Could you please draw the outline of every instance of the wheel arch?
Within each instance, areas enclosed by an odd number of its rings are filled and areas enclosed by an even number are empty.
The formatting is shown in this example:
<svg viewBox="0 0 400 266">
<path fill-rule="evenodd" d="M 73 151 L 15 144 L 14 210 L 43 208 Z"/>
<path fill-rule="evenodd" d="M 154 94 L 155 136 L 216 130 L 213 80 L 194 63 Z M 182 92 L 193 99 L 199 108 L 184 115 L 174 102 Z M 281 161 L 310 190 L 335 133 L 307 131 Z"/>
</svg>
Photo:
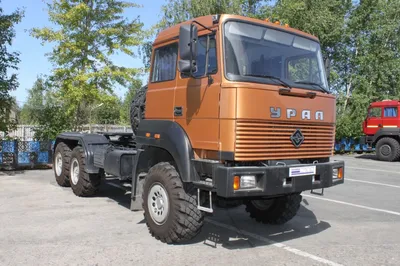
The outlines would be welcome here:
<svg viewBox="0 0 400 266">
<path fill-rule="evenodd" d="M 85 154 L 85 171 L 91 174 L 91 173 L 95 174 L 99 173 L 99 168 L 94 165 L 94 151 L 100 146 L 109 145 L 109 140 L 105 136 L 97 134 L 85 134 L 70 132 L 62 133 L 57 136 L 53 149 L 53 154 L 58 143 L 63 142 L 72 150 L 77 146 L 82 146 Z"/>
<path fill-rule="evenodd" d="M 378 130 L 374 136 L 373 140 L 372 145 L 376 145 L 379 140 L 385 137 L 393 138 L 400 142 L 400 128 L 380 128 L 382 129 Z"/>
<path fill-rule="evenodd" d="M 157 153 L 154 160 L 158 163 L 157 159 L 164 159 L 173 160 L 172 162 L 179 174 L 183 182 L 191 182 L 199 180 L 199 177 L 192 162 L 194 158 L 194 154 L 191 143 L 184 129 L 177 123 L 173 121 L 163 120 L 142 120 L 139 126 L 136 138 L 137 144 L 139 149 L 143 150 L 138 156 L 140 157 L 136 160 L 136 164 L 134 176 L 136 177 L 140 168 L 143 164 L 141 157 L 142 156 L 148 157 Z M 154 137 L 158 134 L 158 138 Z"/>
</svg>

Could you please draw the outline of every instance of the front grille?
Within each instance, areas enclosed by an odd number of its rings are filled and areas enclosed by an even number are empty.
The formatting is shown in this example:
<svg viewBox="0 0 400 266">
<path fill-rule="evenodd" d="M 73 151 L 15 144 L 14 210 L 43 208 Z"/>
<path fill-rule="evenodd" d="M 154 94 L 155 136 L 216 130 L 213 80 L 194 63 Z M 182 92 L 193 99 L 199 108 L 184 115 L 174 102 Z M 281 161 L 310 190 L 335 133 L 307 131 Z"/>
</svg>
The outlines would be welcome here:
<svg viewBox="0 0 400 266">
<path fill-rule="evenodd" d="M 333 153 L 335 128 L 333 124 L 316 124 L 297 122 L 263 121 L 236 121 L 235 161 L 241 161 L 269 160 L 286 159 L 321 158 L 331 156 Z M 290 137 L 299 128 L 304 136 L 304 141 L 298 149 L 292 143 Z"/>
</svg>

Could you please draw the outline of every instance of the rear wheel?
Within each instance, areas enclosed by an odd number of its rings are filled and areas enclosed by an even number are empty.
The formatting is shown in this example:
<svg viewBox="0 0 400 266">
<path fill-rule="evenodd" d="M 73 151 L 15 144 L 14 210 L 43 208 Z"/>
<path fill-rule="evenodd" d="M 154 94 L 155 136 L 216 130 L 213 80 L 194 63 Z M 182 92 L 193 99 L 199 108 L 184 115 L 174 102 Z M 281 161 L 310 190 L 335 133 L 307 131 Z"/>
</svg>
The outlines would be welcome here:
<svg viewBox="0 0 400 266">
<path fill-rule="evenodd" d="M 259 222 L 266 224 L 283 224 L 289 221 L 294 217 L 295 217 L 300 207 L 302 196 L 298 193 L 289 195 L 271 199 L 263 200 L 251 200 L 246 202 L 246 211 L 251 214 L 249 216 Z"/>
<path fill-rule="evenodd" d="M 190 189 L 185 189 L 178 173 L 172 165 L 166 162 L 162 162 L 155 165 L 150 169 L 144 181 L 142 199 L 143 197 L 143 204 L 144 216 L 148 229 L 152 236 L 164 243 L 177 243 L 189 240 L 195 237 L 200 231 L 203 224 L 203 213 L 197 209 L 196 198 Z"/>
<path fill-rule="evenodd" d="M 400 157 L 400 145 L 398 141 L 396 139 L 388 137 L 384 137 L 379 140 L 376 145 L 376 153 L 378 160 L 385 161 L 395 161 L 399 159 Z"/>
<path fill-rule="evenodd" d="M 61 142 L 57 144 L 54 154 L 53 165 L 53 167 L 56 181 L 58 185 L 64 187 L 70 187 L 69 174 L 70 159 L 71 153 L 71 149 L 63 142 Z"/>
<path fill-rule="evenodd" d="M 70 169 L 70 181 L 71 187 L 75 195 L 83 197 L 92 196 L 97 192 L 100 185 L 101 179 L 101 173 L 96 174 L 92 174 L 86 173 L 84 169 L 85 167 L 85 154 L 83 148 L 80 146 L 76 146 L 73 150 L 71 154 Z"/>
</svg>

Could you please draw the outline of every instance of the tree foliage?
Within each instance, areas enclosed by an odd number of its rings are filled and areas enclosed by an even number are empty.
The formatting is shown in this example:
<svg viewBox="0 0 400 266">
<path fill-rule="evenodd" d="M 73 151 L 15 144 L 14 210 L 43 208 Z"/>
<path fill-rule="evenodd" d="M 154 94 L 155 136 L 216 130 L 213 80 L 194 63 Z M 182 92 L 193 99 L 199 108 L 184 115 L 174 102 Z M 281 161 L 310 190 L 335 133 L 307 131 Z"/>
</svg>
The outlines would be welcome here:
<svg viewBox="0 0 400 266">
<path fill-rule="evenodd" d="M 35 131 L 34 138 L 40 140 L 45 140 L 54 139 L 61 131 L 70 131 L 72 128 L 72 124 L 66 112 L 67 107 L 63 101 L 56 97 L 56 91 L 51 85 L 46 77 L 42 76 L 37 78 L 33 86 L 28 91 L 28 101 L 24 104 L 20 113 L 20 123 L 24 124 L 33 125 L 35 126 Z"/>
<path fill-rule="evenodd" d="M 38 124 L 38 117 L 41 113 L 44 108 L 45 104 L 45 100 L 46 88 L 45 79 L 42 77 L 38 77 L 33 86 L 28 91 L 27 102 L 23 106 L 20 113 L 20 123 L 23 124 L 33 125 Z"/>
<path fill-rule="evenodd" d="M 91 123 L 100 124 L 118 124 L 120 121 L 120 117 L 121 101 L 116 95 L 112 94 L 113 95 L 104 95 L 101 97 L 102 101 L 98 103 L 93 105 L 91 108 L 94 108 L 99 105 L 102 104 L 99 108 L 93 109 L 92 109 L 92 113 L 91 118 L 92 118 Z"/>
<path fill-rule="evenodd" d="M 53 87 L 58 88 L 57 97 L 61 98 L 67 107 L 66 113 L 73 119 L 73 124 L 77 127 L 88 121 L 88 106 L 96 102 L 108 101 L 112 94 L 113 88 L 117 85 L 128 86 L 134 79 L 141 69 L 117 66 L 112 60 L 111 56 L 119 52 L 129 56 L 135 56 L 133 48 L 141 44 L 143 36 L 142 25 L 138 17 L 129 19 L 122 15 L 127 8 L 135 8 L 139 6 L 128 1 L 108 0 L 53 0 L 47 4 L 48 8 L 49 20 L 57 26 L 53 28 L 32 28 L 31 35 L 45 42 L 52 42 L 56 44 L 48 59 L 55 65 L 50 80 Z"/>
<path fill-rule="evenodd" d="M 14 51 L 15 52 L 9 51 L 16 34 L 14 28 L 16 24 L 20 22 L 23 17 L 24 12 L 18 9 L 10 14 L 5 14 L 0 5 L 0 132 L 6 132 L 11 129 L 15 121 L 11 121 L 10 117 L 12 108 L 16 104 L 9 92 L 15 90 L 18 86 L 17 74 L 13 73 L 10 74 L 10 70 L 17 70 L 19 66 L 17 66 L 20 61 L 18 52 Z"/>
</svg>

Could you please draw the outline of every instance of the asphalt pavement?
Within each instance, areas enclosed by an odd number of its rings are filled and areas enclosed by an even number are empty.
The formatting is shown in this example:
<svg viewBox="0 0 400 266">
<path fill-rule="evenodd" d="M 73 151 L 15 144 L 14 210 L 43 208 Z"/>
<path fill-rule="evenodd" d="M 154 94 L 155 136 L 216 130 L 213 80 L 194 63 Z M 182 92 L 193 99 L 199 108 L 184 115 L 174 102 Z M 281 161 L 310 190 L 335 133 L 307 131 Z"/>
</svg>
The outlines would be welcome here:
<svg viewBox="0 0 400 266">
<path fill-rule="evenodd" d="M 217 209 L 215 215 L 207 217 L 201 234 L 189 243 L 176 245 L 163 244 L 150 236 L 145 225 L 142 212 L 129 211 L 129 188 L 125 188 L 117 181 L 111 180 L 103 184 L 98 195 L 92 198 L 80 198 L 75 196 L 69 188 L 60 188 L 55 182 L 52 170 L 36 170 L 11 173 L 0 173 L 0 265 L 247 265 L 400 265 L 400 162 L 377 162 L 372 155 L 355 155 L 351 156 L 336 156 L 332 159 L 346 161 L 345 183 L 325 190 L 324 197 L 304 192 L 301 209 L 295 218 L 283 226 L 268 226 L 251 221 L 243 206 L 231 209 Z"/>
</svg>

